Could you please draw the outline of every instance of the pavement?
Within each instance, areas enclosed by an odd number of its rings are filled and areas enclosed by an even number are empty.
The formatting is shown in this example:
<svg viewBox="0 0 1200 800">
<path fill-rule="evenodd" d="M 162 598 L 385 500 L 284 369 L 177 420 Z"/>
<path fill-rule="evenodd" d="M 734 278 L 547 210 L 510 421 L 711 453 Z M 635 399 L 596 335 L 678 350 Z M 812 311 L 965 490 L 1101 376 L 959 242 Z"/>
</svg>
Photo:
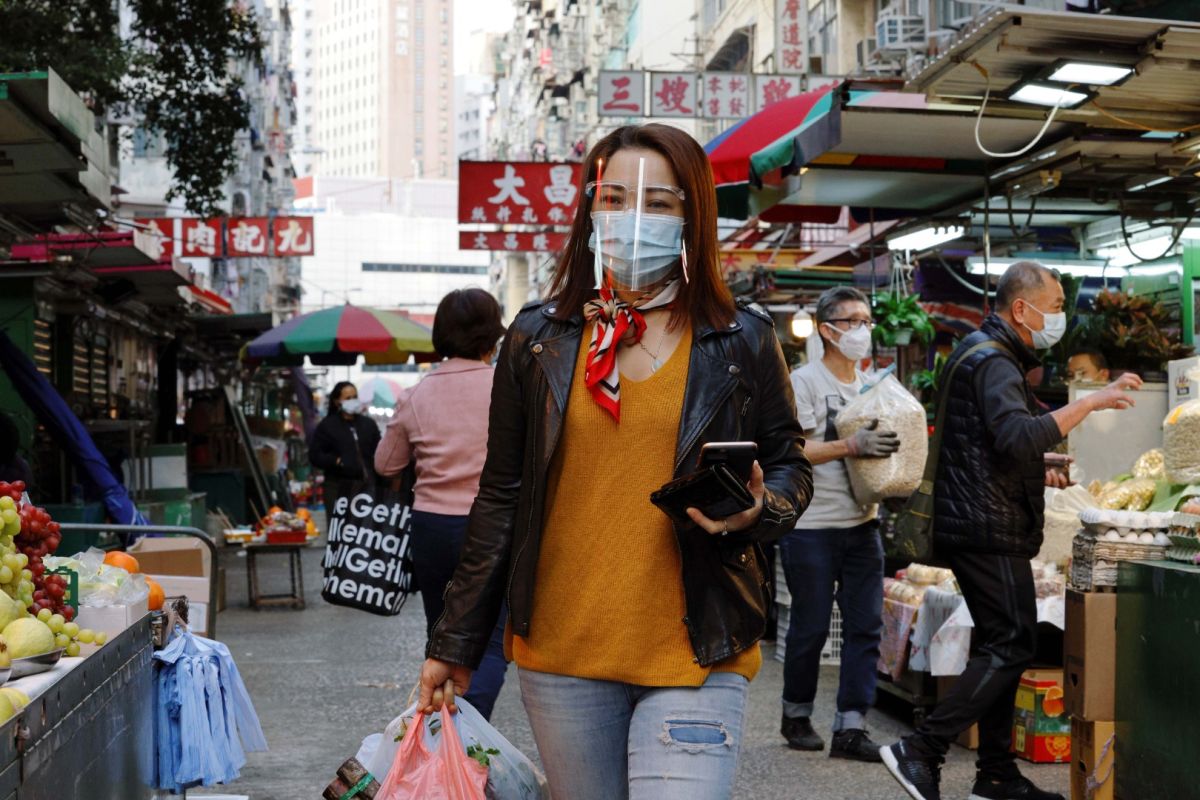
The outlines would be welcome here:
<svg viewBox="0 0 1200 800">
<path fill-rule="evenodd" d="M 227 786 L 188 791 L 189 798 L 228 794 L 249 796 L 250 800 L 297 800 L 320 797 L 339 765 L 356 753 L 364 736 L 380 731 L 406 706 L 423 658 L 424 617 L 419 598 L 412 598 L 397 617 L 387 618 L 329 605 L 320 598 L 320 559 L 324 549 L 316 546 L 304 552 L 306 610 L 248 609 L 245 560 L 234 548 L 226 548 L 220 559 L 227 569 L 227 609 L 218 616 L 217 637 L 229 646 L 251 695 L 271 750 L 250 755 L 239 780 Z M 779 734 L 782 665 L 774 659 L 774 645 L 764 645 L 764 669 L 751 685 L 746 731 L 734 797 L 761 800 L 903 800 L 906 796 L 881 766 L 834 760 L 823 754 L 797 753 L 786 748 Z M 491 721 L 510 741 L 537 762 L 536 749 L 520 699 L 515 666 L 511 667 Z M 943 797 L 953 800 L 969 796 L 974 773 L 974 753 L 954 745 L 943 773 Z M 902 708 L 873 711 L 870 721 L 873 738 L 884 745 L 912 730 Z M 827 738 L 833 715 L 838 668 L 824 667 L 813 725 Z M 1021 764 L 1022 771 L 1040 786 L 1069 796 L 1070 766 Z M 259 555 L 260 591 L 287 591 L 285 555 Z"/>
</svg>

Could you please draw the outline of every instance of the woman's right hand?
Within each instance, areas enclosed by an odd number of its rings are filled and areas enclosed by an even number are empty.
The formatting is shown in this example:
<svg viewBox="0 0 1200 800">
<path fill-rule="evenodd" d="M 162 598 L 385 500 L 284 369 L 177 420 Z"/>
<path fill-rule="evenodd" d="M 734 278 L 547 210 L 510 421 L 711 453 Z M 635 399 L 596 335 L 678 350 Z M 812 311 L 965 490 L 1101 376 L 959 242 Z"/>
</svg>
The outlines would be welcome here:
<svg viewBox="0 0 1200 800">
<path fill-rule="evenodd" d="M 469 688 L 473 671 L 464 666 L 431 658 L 425 661 L 421 670 L 418 708 L 427 713 L 439 712 L 445 703 L 453 714 L 457 711 L 455 697 L 465 695 Z"/>
</svg>

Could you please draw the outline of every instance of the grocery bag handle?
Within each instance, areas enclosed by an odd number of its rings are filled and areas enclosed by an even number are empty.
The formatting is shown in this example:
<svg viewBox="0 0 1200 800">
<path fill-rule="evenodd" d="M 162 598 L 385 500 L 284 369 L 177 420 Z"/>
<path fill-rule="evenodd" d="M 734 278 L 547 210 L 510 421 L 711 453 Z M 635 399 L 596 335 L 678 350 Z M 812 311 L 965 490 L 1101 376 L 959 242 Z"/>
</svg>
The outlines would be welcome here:
<svg viewBox="0 0 1200 800">
<path fill-rule="evenodd" d="M 859 395 L 864 394 L 882 383 L 885 378 L 896 370 L 897 364 L 894 362 L 882 371 L 873 375 L 876 379 L 869 383 L 865 382 L 859 391 Z"/>
</svg>

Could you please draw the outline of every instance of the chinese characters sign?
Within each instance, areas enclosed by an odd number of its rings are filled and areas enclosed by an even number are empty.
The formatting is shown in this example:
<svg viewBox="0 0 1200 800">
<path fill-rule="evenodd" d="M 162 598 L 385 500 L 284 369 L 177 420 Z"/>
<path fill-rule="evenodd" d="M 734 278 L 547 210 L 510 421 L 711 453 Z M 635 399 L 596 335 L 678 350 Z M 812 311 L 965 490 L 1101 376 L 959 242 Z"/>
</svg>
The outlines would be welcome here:
<svg viewBox="0 0 1200 800">
<path fill-rule="evenodd" d="M 601 116 L 646 116 L 645 74 L 640 71 L 602 71 L 600 75 L 599 88 L 599 107 Z"/>
<path fill-rule="evenodd" d="M 776 75 L 757 75 L 755 83 L 755 95 L 757 107 L 760 111 L 781 101 L 789 99 L 800 94 L 802 90 L 800 76 Z"/>
<path fill-rule="evenodd" d="M 458 219 L 460 223 L 479 223 L 565 226 L 571 224 L 578 198 L 581 165 L 573 163 L 459 161 L 459 210 Z"/>
<path fill-rule="evenodd" d="M 697 117 L 705 119 L 741 119 L 783 100 L 797 96 L 807 89 L 811 90 L 820 85 L 797 69 L 790 74 L 780 73 L 770 74 L 731 72 L 682 73 L 672 72 L 602 71 L 600 75 L 600 114 L 604 117 Z M 794 58 L 801 60 L 802 48 Z M 798 11 L 799 18 L 803 19 L 804 11 Z M 795 36 L 803 37 L 802 31 Z"/>
<path fill-rule="evenodd" d="M 750 78 L 743 73 L 709 72 L 702 75 L 702 80 L 704 91 L 704 107 L 702 116 L 710 118 L 740 118 L 746 116 L 751 108 Z"/>
<path fill-rule="evenodd" d="M 775 29 L 775 56 L 776 68 L 779 73 L 792 74 L 802 74 L 806 72 L 807 24 L 807 3 L 803 0 L 776 0 Z"/>
<path fill-rule="evenodd" d="M 280 217 L 236 217 L 207 219 L 191 218 L 146 218 L 135 220 L 138 224 L 148 227 L 161 238 L 164 256 L 223 258 L 252 257 L 287 257 L 310 256 L 316 251 L 312 217 Z M 176 232 L 176 219 L 180 225 Z"/>
<path fill-rule="evenodd" d="M 651 116 L 664 117 L 697 117 L 699 95 L 698 88 L 699 77 L 696 73 L 650 72 L 651 88 Z"/>
<path fill-rule="evenodd" d="M 556 253 L 562 250 L 565 246 L 568 234 L 553 232 L 484 232 L 460 231 L 459 250 L 489 250 L 511 252 L 533 252 Z"/>
</svg>

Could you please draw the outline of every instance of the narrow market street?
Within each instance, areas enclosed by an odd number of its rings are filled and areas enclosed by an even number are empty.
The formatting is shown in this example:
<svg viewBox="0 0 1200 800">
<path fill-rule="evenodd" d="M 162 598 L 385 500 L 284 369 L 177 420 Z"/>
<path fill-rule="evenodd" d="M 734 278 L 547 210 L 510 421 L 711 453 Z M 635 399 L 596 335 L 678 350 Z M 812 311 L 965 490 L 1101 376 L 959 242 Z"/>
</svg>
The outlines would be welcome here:
<svg viewBox="0 0 1200 800">
<path fill-rule="evenodd" d="M 413 598 L 397 618 L 384 618 L 327 604 L 320 597 L 320 546 L 304 552 L 305 611 L 247 609 L 245 563 L 236 550 L 223 551 L 222 562 L 227 568 L 227 607 L 218 617 L 219 638 L 230 646 L 254 702 L 271 748 L 267 753 L 252 754 L 240 780 L 230 786 L 188 792 L 188 798 L 209 795 L 246 795 L 252 800 L 294 800 L 318 797 L 342 761 L 354 755 L 364 736 L 382 729 L 404 707 L 422 662 L 423 624 L 419 598 Z M 751 686 L 749 711 L 735 797 L 762 800 L 900 800 L 902 793 L 880 766 L 828 759 L 827 754 L 803 754 L 786 749 L 778 732 L 782 669 L 769 643 L 765 646 L 763 670 Z M 492 721 L 501 732 L 536 761 L 536 751 L 517 687 L 515 667 L 511 666 Z M 955 745 L 944 769 L 943 786 L 947 798 L 966 797 L 974 774 L 974 754 Z M 837 674 L 836 667 L 824 667 L 813 725 L 826 737 L 832 720 Z M 1020 762 L 1021 770 L 1043 788 L 1069 794 L 1069 765 L 1036 765 Z M 872 718 L 874 739 L 887 744 L 910 729 L 905 720 L 879 711 Z M 260 578 L 264 591 L 281 591 L 288 585 L 283 557 L 260 562 Z"/>
</svg>

